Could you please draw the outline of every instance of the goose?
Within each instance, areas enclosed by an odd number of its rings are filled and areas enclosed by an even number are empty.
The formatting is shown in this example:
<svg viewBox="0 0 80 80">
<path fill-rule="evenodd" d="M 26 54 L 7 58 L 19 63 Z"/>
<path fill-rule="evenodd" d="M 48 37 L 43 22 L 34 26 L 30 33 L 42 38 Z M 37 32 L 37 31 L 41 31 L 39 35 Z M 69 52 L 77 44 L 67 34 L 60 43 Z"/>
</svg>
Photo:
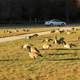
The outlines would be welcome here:
<svg viewBox="0 0 80 80">
<path fill-rule="evenodd" d="M 43 44 L 42 48 L 45 49 L 50 49 L 51 47 L 51 45 L 46 43 L 44 44 Z"/>
<path fill-rule="evenodd" d="M 28 44 L 24 44 L 22 47 L 23 49 L 27 49 L 27 46 L 34 46 L 32 44 L 26 43 Z"/>
<path fill-rule="evenodd" d="M 49 38 L 44 38 L 46 39 L 42 40 L 42 42 L 48 42 L 53 41 L 53 40 Z"/>
<path fill-rule="evenodd" d="M 66 48 L 70 49 L 72 47 L 70 45 L 66 43 L 65 45 L 64 43 L 64 48 Z"/>
<path fill-rule="evenodd" d="M 28 53 L 30 57 L 30 58 L 34 59 L 38 57 L 38 56 L 42 57 L 42 55 L 41 55 L 39 50 L 35 47 L 30 46 L 32 45 L 27 45 L 26 47 L 29 53 Z"/>
<path fill-rule="evenodd" d="M 57 44 L 65 44 L 67 42 L 64 41 L 64 37 L 61 37 L 58 41 L 57 36 L 55 36 L 54 43 Z"/>
<path fill-rule="evenodd" d="M 68 49 L 76 47 L 76 45 L 71 43 L 72 44 L 65 43 L 64 46 L 64 48 L 68 48 Z"/>
</svg>

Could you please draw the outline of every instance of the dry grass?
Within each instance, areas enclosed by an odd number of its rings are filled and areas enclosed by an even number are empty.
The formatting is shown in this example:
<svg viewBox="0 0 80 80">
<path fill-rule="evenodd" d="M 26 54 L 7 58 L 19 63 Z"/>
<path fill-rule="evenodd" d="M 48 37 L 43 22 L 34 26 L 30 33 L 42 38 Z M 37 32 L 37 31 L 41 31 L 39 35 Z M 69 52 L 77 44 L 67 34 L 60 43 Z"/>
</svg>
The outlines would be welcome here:
<svg viewBox="0 0 80 80">
<path fill-rule="evenodd" d="M 4 37 L 11 36 L 24 34 L 33 33 L 46 31 L 54 29 L 54 27 L 51 27 L 47 28 L 49 27 L 45 27 L 41 26 L 43 27 L 38 27 L 32 28 L 34 27 L 29 27 L 25 28 L 27 27 L 23 28 L 18 28 L 10 27 L 12 28 L 8 27 L 10 28 L 3 27 L 3 29 L 1 26 L 0 31 L 0 37 Z M 57 28 L 58 28 L 58 27 L 57 26 Z"/>
<path fill-rule="evenodd" d="M 28 40 L 29 39 L 23 39 L 9 42 L 5 43 L 0 43 L 0 80 L 80 80 L 80 41 L 76 41 L 78 36 L 80 35 L 80 30 L 79 30 L 77 31 L 75 32 L 77 33 L 69 34 L 69 35 L 65 33 L 65 32 L 61 34 L 57 33 L 52 33 L 49 35 L 45 35 L 38 37 L 34 37 Z M 55 34 L 56 35 L 58 35 L 58 39 L 60 37 L 65 37 L 65 40 L 69 43 L 73 42 L 72 43 L 76 44 L 76 49 L 64 49 L 62 45 L 56 45 L 52 43 L 54 42 L 48 42 L 53 45 L 52 49 L 48 50 L 43 50 L 42 47 L 42 43 L 43 45 L 42 40 L 46 37 L 48 37 L 54 39 Z M 27 43 L 31 43 L 37 47 L 40 51 L 43 56 L 42 58 L 40 57 L 38 57 L 38 58 L 34 60 L 30 59 L 29 55 L 28 57 L 28 52 L 26 50 L 21 48 L 22 44 L 23 45 Z"/>
</svg>

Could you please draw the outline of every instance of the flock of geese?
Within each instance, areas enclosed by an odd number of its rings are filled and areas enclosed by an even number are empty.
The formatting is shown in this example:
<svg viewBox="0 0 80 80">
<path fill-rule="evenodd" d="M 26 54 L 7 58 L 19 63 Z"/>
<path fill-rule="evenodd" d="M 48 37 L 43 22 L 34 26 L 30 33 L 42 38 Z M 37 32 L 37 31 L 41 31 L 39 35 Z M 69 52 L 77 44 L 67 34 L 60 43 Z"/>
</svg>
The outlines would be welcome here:
<svg viewBox="0 0 80 80">
<path fill-rule="evenodd" d="M 63 45 L 64 48 L 70 49 L 75 47 L 77 46 L 71 43 L 72 44 L 70 44 L 65 41 L 64 37 L 60 37 L 59 40 L 56 35 L 54 38 L 54 40 L 49 38 L 45 38 L 45 39 L 41 41 L 44 42 L 45 42 L 42 46 L 43 49 L 49 49 L 53 46 L 50 44 L 48 44 L 48 42 L 53 41 L 55 43 L 53 44 L 59 45 Z M 35 47 L 34 48 L 32 44 L 26 44 L 22 46 L 24 47 L 22 48 L 27 49 L 28 53 L 30 57 L 30 58 L 34 59 L 38 57 L 38 56 L 42 57 L 42 56 L 39 50 Z M 62 33 L 64 31 L 59 31 Z M 68 32 L 70 31 L 66 31 Z M 67 33 L 69 34 L 71 33 Z M 57 30 L 57 32 L 58 32 L 58 31 Z M 38 36 L 38 35 L 37 34 L 37 36 Z M 79 37 L 79 39 L 80 39 L 80 38 Z"/>
</svg>

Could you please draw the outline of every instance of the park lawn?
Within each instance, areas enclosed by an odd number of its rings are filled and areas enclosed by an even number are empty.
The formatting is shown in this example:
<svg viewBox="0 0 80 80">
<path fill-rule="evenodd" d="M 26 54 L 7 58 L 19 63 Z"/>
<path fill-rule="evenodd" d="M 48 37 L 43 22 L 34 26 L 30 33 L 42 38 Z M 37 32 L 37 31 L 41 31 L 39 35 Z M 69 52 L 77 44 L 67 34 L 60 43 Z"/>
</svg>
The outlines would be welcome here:
<svg viewBox="0 0 80 80">
<path fill-rule="evenodd" d="M 60 26 L 61 27 L 55 26 L 57 27 L 53 26 L 35 26 L 37 27 L 33 26 L 35 27 L 29 26 L 22 27 L 20 26 L 21 27 L 17 26 L 13 26 L 9 27 L 0 27 L 0 37 L 5 37 L 19 35 L 32 33 L 41 32 L 49 31 L 61 28 L 65 28 Z M 66 28 L 69 27 L 69 26 L 65 26 L 67 27 Z M 74 26 L 70 26 L 71 28 Z M 77 26 L 76 27 L 77 29 Z M 78 26 L 78 28 L 79 28 L 79 27 Z"/>
<path fill-rule="evenodd" d="M 57 33 L 52 33 L 47 35 L 43 35 L 38 37 L 33 37 L 30 39 L 26 39 L 26 38 L 24 39 L 12 41 L 4 42 L 5 43 L 0 43 L 0 80 L 80 80 L 80 41 L 76 41 L 78 36 L 80 35 L 80 31 L 79 29 L 76 33 L 70 34 L 69 35 L 65 33 L 65 32 L 61 34 Z M 52 48 L 48 50 L 44 50 L 42 49 L 42 45 L 45 43 L 41 41 L 43 40 L 47 37 L 53 39 L 54 39 L 55 34 L 56 35 L 58 36 L 58 38 L 62 37 L 66 38 L 65 39 L 68 43 L 72 43 L 78 46 L 75 47 L 77 48 L 70 49 L 66 49 L 62 46 L 64 45 L 56 45 L 52 43 L 54 42 L 49 42 L 49 44 L 52 44 Z M 22 45 L 27 44 L 27 43 L 31 43 L 32 44 L 39 49 L 41 53 L 43 56 L 44 57 L 39 57 L 34 60 L 29 57 L 27 50 L 23 49 L 22 50 Z"/>
<path fill-rule="evenodd" d="M 0 37 L 5 37 L 19 35 L 26 34 L 39 32 L 43 32 L 47 31 L 58 28 L 60 27 L 49 27 L 51 26 L 45 27 L 44 26 L 38 27 L 29 27 L 31 26 L 27 27 L 19 27 L 15 26 L 17 27 L 1 27 L 0 30 Z"/>
</svg>

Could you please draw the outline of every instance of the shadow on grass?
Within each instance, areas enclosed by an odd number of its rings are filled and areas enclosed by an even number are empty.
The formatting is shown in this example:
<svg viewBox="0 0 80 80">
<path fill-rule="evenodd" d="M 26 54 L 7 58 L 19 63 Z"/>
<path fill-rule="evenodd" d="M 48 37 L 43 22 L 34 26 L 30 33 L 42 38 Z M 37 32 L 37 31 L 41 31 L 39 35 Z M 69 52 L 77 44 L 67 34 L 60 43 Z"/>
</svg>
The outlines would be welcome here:
<svg viewBox="0 0 80 80">
<path fill-rule="evenodd" d="M 52 49 L 39 49 L 42 50 L 80 50 L 80 48 L 69 48 L 71 49 L 65 48 L 56 48 Z"/>
<path fill-rule="evenodd" d="M 54 53 L 56 54 L 51 53 L 53 54 L 49 53 L 51 54 L 47 54 L 51 56 L 58 55 L 66 55 L 75 54 L 77 53 Z"/>
<path fill-rule="evenodd" d="M 19 59 L 0 59 L 0 63 L 2 60 L 3 62 L 6 61 L 6 62 L 11 61 L 19 61 Z"/>
<path fill-rule="evenodd" d="M 54 50 L 80 50 L 80 48 L 69 48 L 71 49 L 64 48 L 61 48 L 57 49 Z"/>
<path fill-rule="evenodd" d="M 49 59 L 46 61 L 73 61 L 80 60 L 80 58 L 66 58 L 62 59 Z"/>
</svg>

